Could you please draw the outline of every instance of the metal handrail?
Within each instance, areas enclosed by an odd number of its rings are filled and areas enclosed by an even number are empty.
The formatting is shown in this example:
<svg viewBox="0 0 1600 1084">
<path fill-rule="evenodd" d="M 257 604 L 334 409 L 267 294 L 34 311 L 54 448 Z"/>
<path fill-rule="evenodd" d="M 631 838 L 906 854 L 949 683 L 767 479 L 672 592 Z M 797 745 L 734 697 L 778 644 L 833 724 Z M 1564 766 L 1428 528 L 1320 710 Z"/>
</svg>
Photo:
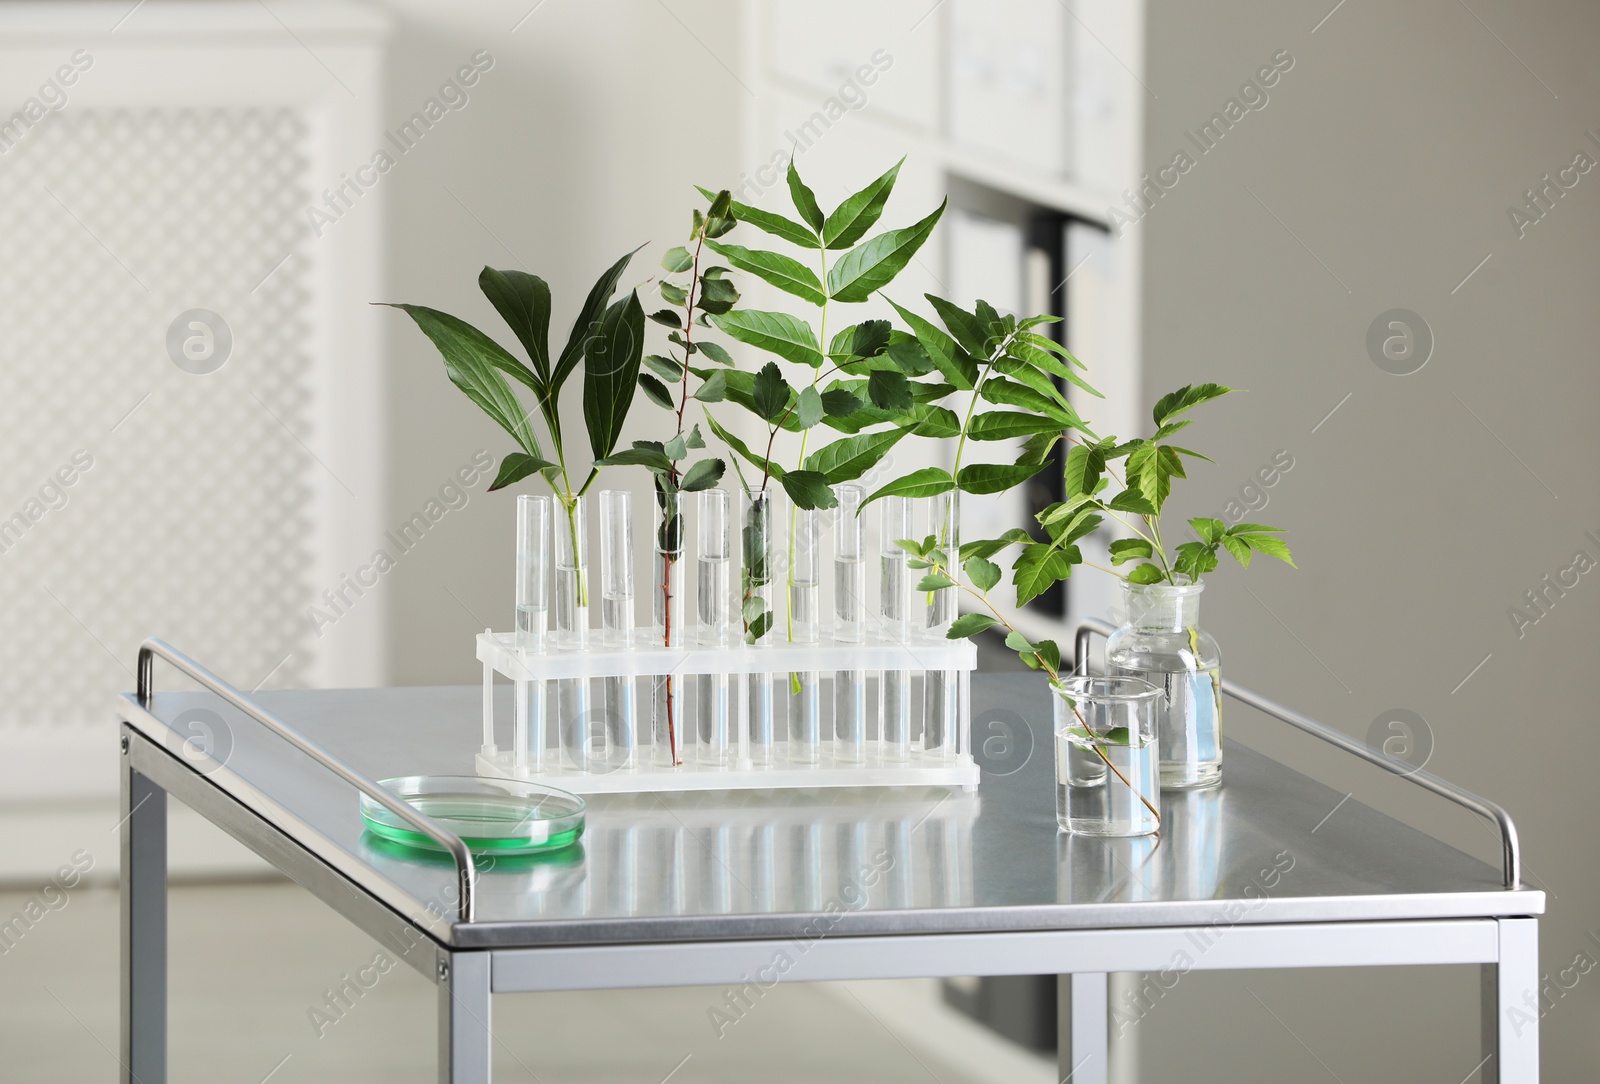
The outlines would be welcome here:
<svg viewBox="0 0 1600 1084">
<path fill-rule="evenodd" d="M 137 698 L 141 707 L 149 711 L 152 705 L 154 656 L 158 655 L 192 679 L 279 736 L 439 845 L 453 858 L 457 871 L 461 922 L 472 922 L 474 917 L 476 872 L 470 851 L 460 837 L 446 830 L 380 785 L 342 762 L 317 744 L 306 738 L 208 669 L 159 638 L 147 638 L 139 647 L 137 670 Z"/>
<path fill-rule="evenodd" d="M 1361 743 L 1336 730 L 1223 678 L 1222 691 L 1233 698 L 1349 753 L 1410 781 L 1491 821 L 1497 827 L 1502 845 L 1504 884 L 1507 889 L 1520 888 L 1520 847 L 1514 823 L 1503 808 L 1430 773 L 1380 755 Z M 1110 623 L 1087 617 L 1080 624 L 1075 636 L 1074 666 L 1086 673 L 1092 634 L 1108 637 L 1116 630 Z"/>
</svg>

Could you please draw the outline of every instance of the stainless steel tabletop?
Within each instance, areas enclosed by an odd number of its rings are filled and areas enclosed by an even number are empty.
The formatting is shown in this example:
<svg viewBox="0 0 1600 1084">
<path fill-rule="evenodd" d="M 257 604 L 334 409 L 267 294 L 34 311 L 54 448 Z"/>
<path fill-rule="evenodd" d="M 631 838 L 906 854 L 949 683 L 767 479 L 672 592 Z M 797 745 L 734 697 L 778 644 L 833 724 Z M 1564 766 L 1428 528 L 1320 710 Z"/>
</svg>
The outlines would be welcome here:
<svg viewBox="0 0 1600 1084">
<path fill-rule="evenodd" d="M 593 797 L 583 843 L 563 854 L 483 863 L 473 924 L 456 921 L 454 872 L 447 858 L 418 861 L 364 832 L 354 788 L 210 693 L 157 693 L 148 712 L 130 695 L 120 699 L 120 716 L 373 897 L 448 944 L 469 947 L 749 938 L 1509 916 L 1543 913 L 1543 892 L 1503 889 L 1498 869 L 1351 799 L 1329 819 L 1340 793 L 1236 743 L 1227 744 L 1225 784 L 1210 791 L 1164 795 L 1161 839 L 1103 840 L 1057 834 L 1048 701 L 1043 682 L 1031 676 L 978 675 L 973 680 L 974 719 L 1004 716 L 1032 731 L 1032 755 L 1007 775 L 987 773 L 976 793 L 875 789 Z M 309 738 L 372 779 L 417 774 L 471 774 L 481 726 L 480 686 L 260 693 L 259 702 Z M 195 721 L 213 731 L 197 752 Z M 1024 741 L 997 766 L 1012 769 Z"/>
</svg>

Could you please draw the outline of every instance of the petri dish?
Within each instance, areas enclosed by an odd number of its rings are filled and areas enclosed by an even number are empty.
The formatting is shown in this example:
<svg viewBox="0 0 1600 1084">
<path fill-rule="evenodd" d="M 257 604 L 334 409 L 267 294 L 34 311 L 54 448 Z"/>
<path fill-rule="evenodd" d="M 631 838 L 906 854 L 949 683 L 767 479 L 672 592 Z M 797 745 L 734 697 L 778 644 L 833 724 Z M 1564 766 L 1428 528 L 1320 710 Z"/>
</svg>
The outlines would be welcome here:
<svg viewBox="0 0 1600 1084">
<path fill-rule="evenodd" d="M 379 784 L 445 829 L 458 835 L 474 855 L 522 855 L 556 851 L 576 844 L 584 830 L 586 805 L 579 796 L 555 788 L 514 780 L 461 776 L 407 776 L 381 780 Z M 439 845 L 369 796 L 360 796 L 360 812 L 368 830 L 379 838 L 417 850 L 441 853 Z"/>
</svg>

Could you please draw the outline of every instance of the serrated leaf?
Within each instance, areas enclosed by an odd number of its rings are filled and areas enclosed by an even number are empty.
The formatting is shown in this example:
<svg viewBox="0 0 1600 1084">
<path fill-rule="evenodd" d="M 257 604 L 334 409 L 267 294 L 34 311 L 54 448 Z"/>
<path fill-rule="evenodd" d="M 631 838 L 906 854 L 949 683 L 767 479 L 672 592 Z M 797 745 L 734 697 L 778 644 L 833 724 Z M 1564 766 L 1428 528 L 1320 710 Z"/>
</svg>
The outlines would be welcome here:
<svg viewBox="0 0 1600 1084">
<path fill-rule="evenodd" d="M 956 477 L 959 488 L 965 492 L 975 494 L 986 494 L 1002 492 L 1014 488 L 1043 469 L 1044 463 L 1022 463 L 1018 464 L 970 464 L 961 468 Z"/>
<path fill-rule="evenodd" d="M 948 639 L 963 639 L 977 634 L 987 630 L 998 623 L 994 617 L 979 613 L 968 613 L 957 617 L 951 624 L 946 634 Z"/>
<path fill-rule="evenodd" d="M 640 374 L 638 378 L 638 384 L 652 402 L 668 410 L 676 410 L 676 405 L 670 393 L 665 385 L 655 377 L 649 374 Z"/>
<path fill-rule="evenodd" d="M 796 506 L 805 509 L 829 509 L 837 506 L 837 499 L 829 485 L 827 477 L 819 471 L 801 469 L 788 471 L 782 476 L 781 483 Z"/>
<path fill-rule="evenodd" d="M 1218 543 L 1225 532 L 1224 524 L 1221 520 L 1208 517 L 1197 517 L 1189 519 L 1188 524 L 1195 532 L 1197 536 L 1205 542 L 1214 546 Z"/>
<path fill-rule="evenodd" d="M 782 375 L 777 365 L 768 361 L 756 375 L 752 390 L 753 404 L 758 415 L 770 423 L 776 423 L 787 411 L 792 388 Z"/>
<path fill-rule="evenodd" d="M 490 492 L 504 488 L 540 471 L 558 466 L 543 459 L 520 452 L 507 453 L 502 461 L 498 474 L 489 488 Z"/>
<path fill-rule="evenodd" d="M 1242 567 L 1248 568 L 1253 555 L 1247 543 L 1232 535 L 1224 535 L 1221 540 L 1222 545 L 1227 548 L 1230 553 Z"/>
<path fill-rule="evenodd" d="M 924 295 L 938 314 L 941 320 L 957 343 L 975 357 L 987 357 L 987 336 L 978 318 L 951 302 L 930 293 Z"/>
<path fill-rule="evenodd" d="M 825 413 L 829 417 L 835 418 L 847 416 L 861 408 L 861 401 L 852 391 L 835 387 L 820 393 Z"/>
<path fill-rule="evenodd" d="M 873 405 L 883 410 L 899 411 L 908 410 L 913 406 L 913 398 L 909 380 L 903 373 L 888 371 L 873 371 L 868 378 L 868 396 Z"/>
<path fill-rule="evenodd" d="M 1045 544 L 1033 543 L 1025 547 L 1013 566 L 1013 580 L 1016 590 L 1018 606 L 1023 606 L 1062 580 L 1070 577 L 1072 570 L 1072 562 L 1068 553 Z"/>
<path fill-rule="evenodd" d="M 953 387 L 959 390 L 972 390 L 978 378 L 978 367 L 976 361 L 947 334 L 923 317 L 888 299 L 890 303 L 911 328 L 929 360 Z"/>
<path fill-rule="evenodd" d="M 671 309 L 661 309 L 649 314 L 648 319 L 662 325 L 678 329 L 683 327 L 682 319 L 676 311 Z"/>
<path fill-rule="evenodd" d="M 947 408 L 935 405 L 923 405 L 915 408 L 905 416 L 904 423 L 915 435 L 935 439 L 947 439 L 959 437 L 960 432 L 960 419 L 954 412 Z"/>
<path fill-rule="evenodd" d="M 667 441 L 663 446 L 663 451 L 669 460 L 676 462 L 686 457 L 688 450 L 687 443 L 684 435 L 680 434 Z"/>
<path fill-rule="evenodd" d="M 968 427 L 969 439 L 981 441 L 995 441 L 1024 437 L 1043 432 L 1060 432 L 1062 427 L 1055 419 L 1044 418 L 1028 413 L 1009 411 L 987 411 L 973 417 Z"/>
<path fill-rule="evenodd" d="M 1059 673 L 1061 665 L 1060 647 L 1052 640 L 1041 640 L 1033 645 L 1036 653 L 1040 656 L 1052 671 Z"/>
<path fill-rule="evenodd" d="M 1265 555 L 1279 559 L 1295 567 L 1288 545 L 1280 538 L 1273 535 L 1252 533 L 1236 534 L 1229 537 L 1242 541 L 1252 549 Z"/>
<path fill-rule="evenodd" d="M 739 309 L 712 318 L 714 325 L 740 342 L 777 355 L 789 361 L 815 368 L 822 366 L 824 358 L 814 332 L 808 323 L 790 314 L 749 309 Z"/>
<path fill-rule="evenodd" d="M 782 215 L 733 200 L 730 206 L 738 221 L 747 223 L 769 234 L 806 248 L 819 249 L 821 245 L 814 232 L 805 226 Z M 714 195 L 709 189 L 699 188 L 700 192 L 709 199 Z"/>
<path fill-rule="evenodd" d="M 700 294 L 696 301 L 696 308 L 701 311 L 701 323 L 709 315 L 714 316 L 729 312 L 739 300 L 739 292 L 731 281 L 718 278 L 704 278 L 701 283 Z"/>
<path fill-rule="evenodd" d="M 1202 542 L 1189 542 L 1178 545 L 1173 565 L 1174 573 L 1187 576 L 1191 582 L 1197 581 L 1217 567 L 1216 547 Z"/>
<path fill-rule="evenodd" d="M 850 250 L 829 269 L 827 291 L 831 298 L 846 303 L 864 302 L 894 278 L 907 264 L 926 240 L 941 216 L 947 203 L 947 198 L 934 212 L 911 226 L 881 234 Z"/>
<path fill-rule="evenodd" d="M 1113 565 L 1119 565 L 1135 559 L 1147 559 L 1153 556 L 1153 548 L 1150 542 L 1143 539 L 1121 539 L 1112 542 L 1109 547 L 1110 558 Z"/>
<path fill-rule="evenodd" d="M 1034 541 L 1027 531 L 1020 528 L 1014 528 L 1007 531 L 999 538 L 978 540 L 961 544 L 958 555 L 964 560 L 974 557 L 988 558 L 993 556 L 1009 545 L 1018 544 L 1029 544 Z"/>
<path fill-rule="evenodd" d="M 1140 492 L 1133 488 L 1129 488 L 1116 495 L 1106 506 L 1109 510 L 1129 512 L 1141 515 L 1156 515 L 1156 510 Z"/>
<path fill-rule="evenodd" d="M 702 341 L 697 344 L 700 353 L 713 361 L 730 367 L 735 364 L 734 360 L 725 348 L 718 343 L 707 341 Z"/>
<path fill-rule="evenodd" d="M 811 226 L 813 232 L 819 232 L 824 228 L 825 220 L 812 190 L 802 181 L 796 168 L 793 156 L 790 157 L 786 173 L 786 179 L 795 208 L 804 222 Z"/>
<path fill-rule="evenodd" d="M 802 430 L 809 429 L 821 422 L 825 413 L 821 397 L 815 386 L 807 386 L 800 391 L 795 413 Z"/>
<path fill-rule="evenodd" d="M 680 484 L 680 489 L 685 492 L 695 492 L 711 488 L 722 478 L 726 468 L 725 463 L 720 459 L 705 459 L 692 464 L 684 474 Z"/>
<path fill-rule="evenodd" d="M 1074 413 L 1061 407 L 1055 400 L 1042 394 L 1030 387 L 992 374 L 981 386 L 979 393 L 984 400 L 1003 405 L 1017 406 L 1055 420 L 1063 429 L 1080 427 L 1081 423 Z"/>
<path fill-rule="evenodd" d="M 955 480 L 944 468 L 928 467 L 894 480 L 877 490 L 863 502 L 863 507 L 882 497 L 889 496 L 903 496 L 909 498 L 927 497 L 947 492 L 955 488 Z"/>
<path fill-rule="evenodd" d="M 1086 495 L 1094 492 L 1105 464 L 1105 454 L 1096 446 L 1079 443 L 1072 446 L 1068 453 L 1064 474 L 1065 492 L 1068 496 Z"/>
<path fill-rule="evenodd" d="M 904 430 L 892 429 L 841 438 L 810 454 L 803 464 L 806 469 L 820 472 L 826 476 L 829 484 L 836 485 L 857 479 L 881 461 L 890 448 L 906 435 Z"/>
<path fill-rule="evenodd" d="M 1137 566 L 1128 573 L 1126 578 L 1131 583 L 1147 585 L 1161 582 L 1165 577 L 1160 568 L 1150 562 Z"/>
<path fill-rule="evenodd" d="M 1187 385 L 1162 397 L 1153 408 L 1152 417 L 1158 427 L 1165 426 L 1171 418 L 1188 410 L 1195 406 L 1231 393 L 1234 389 L 1215 383 L 1204 383 L 1196 385 Z"/>
<path fill-rule="evenodd" d="M 954 586 L 954 581 L 946 575 L 939 573 L 930 573 L 921 578 L 914 587 L 917 592 L 932 592 Z"/>
<path fill-rule="evenodd" d="M 735 267 L 758 277 L 779 289 L 799 297 L 813 305 L 822 305 L 825 300 L 821 283 L 813 271 L 790 257 L 770 251 L 751 249 L 736 245 L 708 241 L 706 246 L 724 257 Z"/>
<path fill-rule="evenodd" d="M 1228 529 L 1227 534 L 1284 533 L 1283 529 L 1260 524 L 1241 522 Z"/>
<path fill-rule="evenodd" d="M 969 580 L 982 591 L 986 592 L 996 586 L 1001 581 L 1002 571 L 998 565 L 982 557 L 975 556 L 965 559 L 962 567 Z"/>
<path fill-rule="evenodd" d="M 892 190 L 899 171 L 905 159 L 903 158 L 888 171 L 860 191 L 847 198 L 827 218 L 822 227 L 823 241 L 829 249 L 843 249 L 855 244 L 878 219 Z"/>
<path fill-rule="evenodd" d="M 828 352 L 830 359 L 836 364 L 844 365 L 877 357 L 884 353 L 890 342 L 892 331 L 888 320 L 874 319 L 844 328 L 835 335 L 829 345 Z"/>
</svg>

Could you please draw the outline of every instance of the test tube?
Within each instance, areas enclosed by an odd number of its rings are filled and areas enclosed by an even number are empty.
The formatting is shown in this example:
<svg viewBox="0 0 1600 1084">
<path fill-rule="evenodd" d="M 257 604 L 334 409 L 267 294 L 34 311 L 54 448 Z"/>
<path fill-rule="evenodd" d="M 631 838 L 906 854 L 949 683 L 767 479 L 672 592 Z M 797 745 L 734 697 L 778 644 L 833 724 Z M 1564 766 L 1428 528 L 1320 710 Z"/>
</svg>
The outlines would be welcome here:
<svg viewBox="0 0 1600 1084">
<path fill-rule="evenodd" d="M 514 645 L 525 655 L 544 651 L 547 644 L 551 500 L 548 496 L 523 494 L 517 500 L 515 570 L 516 613 Z M 545 685 L 543 681 L 516 681 L 513 753 L 514 766 L 521 771 L 539 771 L 543 768 Z"/>
<path fill-rule="evenodd" d="M 577 496 L 562 508 L 561 522 L 554 524 L 556 627 L 557 647 L 580 651 L 588 646 L 590 609 L 587 558 L 587 523 L 584 497 Z M 557 681 L 558 728 L 564 765 L 570 770 L 586 772 L 590 766 L 591 744 L 587 733 L 590 719 L 589 683 L 587 678 L 565 678 Z"/>
<path fill-rule="evenodd" d="M 651 592 L 654 646 L 677 647 L 684 644 L 683 521 L 678 492 L 668 492 L 657 486 L 658 522 L 654 534 Z M 652 695 L 651 702 L 653 757 L 656 764 L 676 765 L 682 762 L 682 683 L 671 672 L 651 677 Z"/>
<path fill-rule="evenodd" d="M 819 517 L 816 510 L 801 508 L 791 503 L 788 541 L 789 549 L 789 602 L 787 636 L 792 644 L 816 644 L 820 638 L 819 607 L 820 587 Z M 820 758 L 820 674 L 813 670 L 799 670 L 788 673 L 789 763 L 799 765 L 816 765 Z"/>
<path fill-rule="evenodd" d="M 774 568 L 774 536 L 778 528 L 771 493 L 761 489 L 753 494 L 746 490 L 741 511 L 742 572 L 740 600 L 744 642 L 748 648 L 759 648 L 771 642 L 775 617 L 771 581 Z M 747 740 L 750 763 L 756 767 L 772 766 L 774 753 L 774 717 L 771 673 L 748 674 Z"/>
<path fill-rule="evenodd" d="M 859 643 L 864 641 L 866 601 L 866 563 L 864 557 L 864 534 L 860 514 L 864 491 L 860 485 L 844 484 L 836 488 L 837 509 L 833 535 L 835 571 L 835 639 L 840 642 Z M 864 760 L 866 716 L 866 673 L 862 670 L 840 670 L 835 673 L 834 723 L 835 733 L 835 759 L 841 763 L 860 764 Z"/>
<path fill-rule="evenodd" d="M 729 493 L 721 489 L 710 489 L 699 494 L 697 536 L 697 618 L 700 643 L 705 646 L 729 647 L 733 630 L 729 576 L 731 552 L 729 533 Z M 729 677 L 721 674 L 705 674 L 698 677 L 699 750 L 701 763 L 713 766 L 728 766 L 732 754 L 729 720 Z"/>
<path fill-rule="evenodd" d="M 930 670 L 925 673 L 923 747 L 924 753 L 941 758 L 954 756 L 957 744 L 960 670 Z M 959 575 L 959 540 L 960 512 L 959 491 L 953 490 L 927 499 L 929 513 L 928 534 L 936 538 L 937 548 L 947 557 L 946 569 L 952 579 Z M 948 629 L 957 615 L 957 590 L 954 586 L 926 593 L 924 636 L 945 643 Z"/>
<path fill-rule="evenodd" d="M 607 648 L 626 649 L 633 643 L 635 589 L 633 567 L 632 494 L 626 490 L 605 490 L 600 493 L 601 525 L 601 579 L 603 636 Z M 629 767 L 634 764 L 637 750 L 635 683 L 631 675 L 604 678 L 606 740 L 612 766 Z"/>
<path fill-rule="evenodd" d="M 880 558 L 879 610 L 884 641 L 904 645 L 909 639 L 910 584 L 907 552 L 896 543 L 912 537 L 909 500 L 903 497 L 891 496 L 882 499 Z M 880 697 L 880 744 L 884 761 L 903 762 L 909 759 L 911 716 L 911 676 L 908 670 L 887 671 L 882 675 Z"/>
</svg>

